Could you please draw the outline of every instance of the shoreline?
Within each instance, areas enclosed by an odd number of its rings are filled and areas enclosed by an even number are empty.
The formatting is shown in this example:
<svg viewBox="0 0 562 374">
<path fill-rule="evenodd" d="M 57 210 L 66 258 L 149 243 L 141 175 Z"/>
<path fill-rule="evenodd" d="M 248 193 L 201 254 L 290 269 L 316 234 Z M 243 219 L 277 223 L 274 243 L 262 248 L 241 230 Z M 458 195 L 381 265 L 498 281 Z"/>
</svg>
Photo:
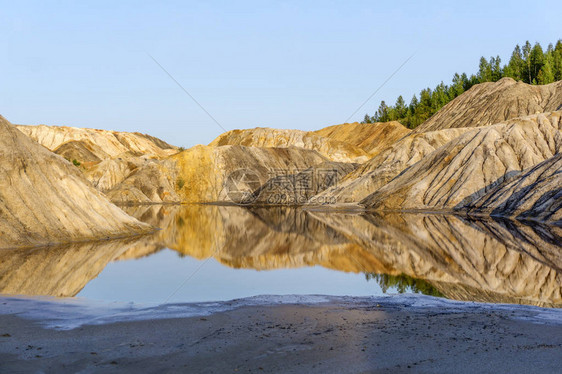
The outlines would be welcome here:
<svg viewBox="0 0 562 374">
<path fill-rule="evenodd" d="M 163 229 L 149 225 L 150 227 L 144 232 L 134 233 L 134 232 L 126 234 L 96 238 L 86 238 L 77 240 L 63 241 L 59 242 L 53 241 L 47 243 L 24 246 L 19 246 L 1 247 L 0 250 L 5 251 L 11 251 L 35 249 L 58 247 L 73 245 L 88 244 L 92 244 L 112 242 L 124 241 L 142 238 L 144 237 L 148 237 Z M 0 294 L 0 298 L 2 298 L 3 294 Z"/>
<path fill-rule="evenodd" d="M 81 314 L 83 323 L 71 329 L 54 329 L 45 325 L 44 321 L 26 313 L 26 307 L 51 305 L 61 319 L 80 309 L 79 303 L 63 303 L 36 299 L 0 298 L 0 372 L 25 372 L 42 370 L 46 372 L 140 372 L 150 367 L 151 372 L 346 372 L 508 372 L 512 373 L 557 372 L 561 361 L 559 353 L 562 349 L 562 310 L 526 306 L 459 302 L 418 295 L 398 295 L 382 297 L 358 298 L 312 296 L 307 303 L 306 297 L 260 297 L 201 305 L 216 311 L 205 315 L 186 308 L 195 304 L 168 304 L 163 306 L 137 309 L 137 314 L 124 314 L 122 320 L 98 319 L 96 324 Z M 98 310 L 114 311 L 106 305 L 98 305 Z"/>
<path fill-rule="evenodd" d="M 412 313 L 482 313 L 493 311 L 508 313 L 514 318 L 539 323 L 554 325 L 562 325 L 562 308 L 546 307 L 523 304 L 492 303 L 472 301 L 463 301 L 412 293 L 370 296 L 290 295 L 263 295 L 220 301 L 149 303 L 140 303 L 94 300 L 77 297 L 23 296 L 0 295 L 0 317 L 6 315 L 16 315 L 20 318 L 30 320 L 46 329 L 61 330 L 71 330 L 91 325 L 104 325 L 125 322 L 135 322 L 197 317 L 206 317 L 214 314 L 231 312 L 241 308 L 252 307 L 274 307 L 291 305 L 308 307 L 361 308 L 370 308 L 374 306 L 382 306 L 395 310 L 407 310 Z"/>
</svg>

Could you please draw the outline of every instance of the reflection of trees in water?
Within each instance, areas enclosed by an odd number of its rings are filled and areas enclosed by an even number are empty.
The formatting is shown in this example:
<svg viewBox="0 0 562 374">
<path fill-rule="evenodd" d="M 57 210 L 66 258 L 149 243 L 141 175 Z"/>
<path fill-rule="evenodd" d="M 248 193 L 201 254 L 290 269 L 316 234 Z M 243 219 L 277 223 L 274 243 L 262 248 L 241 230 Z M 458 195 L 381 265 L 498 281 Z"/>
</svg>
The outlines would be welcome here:
<svg viewBox="0 0 562 374">
<path fill-rule="evenodd" d="M 367 281 L 373 280 L 378 283 L 384 294 L 390 289 L 395 289 L 399 293 L 410 292 L 439 297 L 444 297 L 444 295 L 440 292 L 430 283 L 424 280 L 411 277 L 404 274 L 396 275 L 369 273 L 364 273 Z"/>
<path fill-rule="evenodd" d="M 385 292 L 414 292 L 455 299 L 486 302 L 519 303 L 550 307 L 562 305 L 562 228 L 516 221 L 480 220 L 452 215 L 375 212 L 364 213 L 295 209 L 284 207 L 249 207 L 206 205 L 164 206 L 144 207 L 145 211 L 135 207 L 134 215 L 162 229 L 153 236 L 158 247 L 166 247 L 200 260 L 211 257 L 227 267 L 261 270 L 319 266 L 344 272 L 369 273 L 366 279 L 374 279 Z M 143 251 L 133 250 L 128 258 Z M 396 277 L 382 274 L 403 274 Z"/>
</svg>

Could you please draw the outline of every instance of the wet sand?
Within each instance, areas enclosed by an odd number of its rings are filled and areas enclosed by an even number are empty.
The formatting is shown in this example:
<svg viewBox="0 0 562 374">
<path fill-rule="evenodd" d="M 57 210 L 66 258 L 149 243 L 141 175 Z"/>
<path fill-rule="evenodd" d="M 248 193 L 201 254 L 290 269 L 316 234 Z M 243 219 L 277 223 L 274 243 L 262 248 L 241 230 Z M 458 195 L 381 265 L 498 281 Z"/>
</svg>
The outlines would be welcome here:
<svg viewBox="0 0 562 374">
<path fill-rule="evenodd" d="M 127 373 L 150 372 L 243 373 L 251 372 L 374 373 L 400 372 L 409 373 L 528 373 L 532 372 L 551 373 L 559 372 L 562 364 L 562 322 L 556 320 L 547 322 L 529 319 L 529 312 L 505 309 L 471 309 L 466 312 L 448 311 L 438 307 L 417 309 L 381 304 L 343 306 L 334 304 L 302 305 L 248 306 L 203 317 L 148 320 L 79 327 L 68 331 L 45 329 L 36 321 L 23 319 L 15 315 L 0 315 L 0 373 L 43 372 L 47 373 L 102 372 L 123 372 Z"/>
</svg>

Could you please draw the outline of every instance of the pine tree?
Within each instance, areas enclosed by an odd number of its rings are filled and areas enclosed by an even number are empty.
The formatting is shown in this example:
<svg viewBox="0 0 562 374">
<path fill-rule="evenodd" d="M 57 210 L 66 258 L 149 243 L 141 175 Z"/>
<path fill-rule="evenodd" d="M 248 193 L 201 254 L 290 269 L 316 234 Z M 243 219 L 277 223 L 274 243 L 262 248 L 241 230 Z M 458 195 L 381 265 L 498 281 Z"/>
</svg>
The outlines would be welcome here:
<svg viewBox="0 0 562 374">
<path fill-rule="evenodd" d="M 455 73 L 452 80 L 453 84 L 450 86 L 449 90 L 448 95 L 451 100 L 458 96 L 464 92 L 464 82 L 462 76 L 461 76 L 457 73 Z M 464 76 L 466 77 L 465 73 Z"/>
<path fill-rule="evenodd" d="M 523 74 L 522 74 L 524 77 L 523 81 L 530 84 L 532 82 L 531 71 L 531 62 L 530 55 L 532 47 L 529 41 L 526 41 L 525 45 L 523 47 L 522 52 L 524 60 L 524 67 Z"/>
<path fill-rule="evenodd" d="M 399 120 L 405 118 L 407 115 L 408 109 L 405 104 L 405 102 L 402 96 L 400 95 L 397 99 L 397 100 L 394 107 L 396 110 L 396 116 L 395 120 Z"/>
<path fill-rule="evenodd" d="M 417 108 L 416 109 L 416 120 L 420 123 L 424 121 L 431 116 L 432 112 L 432 102 L 431 97 L 432 93 L 430 88 L 426 88 L 420 92 L 420 100 Z"/>
<path fill-rule="evenodd" d="M 552 60 L 552 66 L 554 81 L 562 80 L 562 48 L 559 50 L 554 49 Z"/>
<path fill-rule="evenodd" d="M 464 73 L 461 75 L 461 79 L 463 83 L 463 90 L 466 91 L 471 88 L 474 84 L 472 83 L 471 79 L 469 79 L 466 73 Z M 473 81 L 476 78 L 473 76 L 471 77 L 472 79 L 474 77 Z"/>
<path fill-rule="evenodd" d="M 531 82 L 538 82 L 538 75 L 544 64 L 544 53 L 539 43 L 536 43 L 533 47 L 530 53 L 530 64 Z"/>
<path fill-rule="evenodd" d="M 414 94 L 411 101 L 410 106 L 411 111 L 414 112 L 416 107 L 419 105 L 419 102 L 416 95 Z"/>
<path fill-rule="evenodd" d="M 431 109 L 430 116 L 434 113 L 447 103 L 450 101 L 447 94 L 448 88 L 442 81 L 433 91 L 431 97 Z"/>
<path fill-rule="evenodd" d="M 557 42 L 555 47 L 552 53 L 552 67 L 554 79 L 555 81 L 562 80 L 562 39 Z"/>
<path fill-rule="evenodd" d="M 493 56 L 490 60 L 491 74 L 491 80 L 495 82 L 499 80 L 503 77 L 503 70 L 501 66 L 501 59 L 499 55 L 494 58 Z"/>
<path fill-rule="evenodd" d="M 419 105 L 419 102 L 416 95 L 414 94 L 412 98 L 408 107 L 408 114 L 405 122 L 404 125 L 409 128 L 414 128 L 419 125 L 419 124 L 416 119 L 417 118 L 416 111 Z"/>
<path fill-rule="evenodd" d="M 542 67 L 537 76 L 537 80 L 538 84 L 546 84 L 553 83 L 555 80 L 551 59 L 547 57 Z"/>
<path fill-rule="evenodd" d="M 375 116 L 376 123 L 377 122 L 385 122 L 389 120 L 389 109 L 384 100 L 382 100 L 380 105 Z"/>
<path fill-rule="evenodd" d="M 479 65 L 478 79 L 479 83 L 488 82 L 492 80 L 492 70 L 489 62 L 483 57 L 481 57 Z"/>
<path fill-rule="evenodd" d="M 505 67 L 504 72 L 505 76 L 511 77 L 516 80 L 523 80 L 524 78 L 523 74 L 525 67 L 525 63 L 521 49 L 519 45 L 517 45 L 512 53 L 510 60 L 507 66 Z"/>
<path fill-rule="evenodd" d="M 554 47 L 552 43 L 549 43 L 545 52 L 544 51 L 543 59 L 544 63 L 539 73 L 537 81 L 538 81 L 538 84 L 548 84 L 554 82 L 553 58 Z"/>
<path fill-rule="evenodd" d="M 450 86 L 442 82 L 433 89 L 427 88 L 422 90 L 419 95 L 420 99 L 414 94 L 409 105 L 405 105 L 403 97 L 399 96 L 394 106 L 389 106 L 383 101 L 374 116 L 365 115 L 364 122 L 366 123 L 393 120 L 400 120 L 406 127 L 413 128 L 422 123 L 445 105 L 459 95 L 468 90 L 474 85 L 483 82 L 496 81 L 506 76 L 532 84 L 547 84 L 555 81 L 562 80 L 562 38 L 555 45 L 549 44 L 545 52 L 538 42 L 533 47 L 528 40 L 522 48 L 517 44 L 507 65 L 502 66 L 500 56 L 492 57 L 488 61 L 483 56 L 479 62 L 479 69 L 477 74 L 469 77 L 466 73 L 454 75 Z"/>
</svg>

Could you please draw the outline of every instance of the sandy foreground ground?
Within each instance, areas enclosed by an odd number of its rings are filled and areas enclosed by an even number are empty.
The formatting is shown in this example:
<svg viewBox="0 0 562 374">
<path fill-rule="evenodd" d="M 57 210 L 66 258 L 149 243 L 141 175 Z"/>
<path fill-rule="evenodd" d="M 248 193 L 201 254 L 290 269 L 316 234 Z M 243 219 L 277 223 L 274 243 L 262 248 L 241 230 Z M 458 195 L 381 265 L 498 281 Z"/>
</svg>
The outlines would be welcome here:
<svg viewBox="0 0 562 374">
<path fill-rule="evenodd" d="M 464 308 L 449 309 L 437 306 L 417 308 L 383 301 L 374 302 L 324 303 L 313 305 L 259 305 L 245 306 L 205 316 L 129 321 L 95 325 L 87 325 L 64 331 L 46 328 L 37 320 L 25 319 L 13 314 L 0 314 L 0 373 L 95 373 L 99 372 L 152 373 L 172 372 L 215 373 L 260 373 L 264 372 L 305 373 L 560 373 L 562 369 L 562 322 L 556 313 L 548 319 L 538 318 L 533 308 Z"/>
</svg>

